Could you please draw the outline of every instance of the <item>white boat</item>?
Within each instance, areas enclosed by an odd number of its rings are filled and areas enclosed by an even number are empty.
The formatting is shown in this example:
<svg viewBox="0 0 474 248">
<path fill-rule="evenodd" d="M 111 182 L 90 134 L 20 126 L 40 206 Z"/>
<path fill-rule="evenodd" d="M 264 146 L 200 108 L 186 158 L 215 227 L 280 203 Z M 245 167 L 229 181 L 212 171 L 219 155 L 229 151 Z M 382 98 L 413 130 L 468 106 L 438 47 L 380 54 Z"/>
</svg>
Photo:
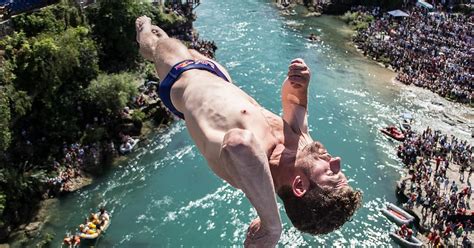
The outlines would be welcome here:
<svg viewBox="0 0 474 248">
<path fill-rule="evenodd" d="M 387 218 L 396 223 L 396 224 L 401 226 L 401 225 L 405 224 L 407 225 L 414 220 L 414 217 L 402 209 L 398 207 L 391 203 L 387 204 L 387 209 L 382 209 L 381 211 Z"/>
<path fill-rule="evenodd" d="M 403 132 L 407 132 L 407 131 L 411 130 L 411 126 L 410 123 L 405 121 L 406 120 L 401 120 L 399 123 L 400 128 Z"/>
<path fill-rule="evenodd" d="M 413 113 L 407 112 L 400 115 L 399 125 L 401 130 L 405 132 L 411 130 L 411 125 L 414 119 L 412 114 Z"/>
<path fill-rule="evenodd" d="M 392 232 L 388 235 L 394 239 L 396 243 L 403 247 L 414 248 L 418 247 L 422 247 L 423 245 L 422 241 L 421 241 L 412 235 L 409 240 L 406 239 L 402 237 L 396 233 L 394 232 Z"/>
<path fill-rule="evenodd" d="M 126 154 L 132 151 L 134 147 L 135 147 L 139 140 L 140 139 L 134 139 L 130 138 L 127 142 L 128 143 L 121 144 L 119 149 L 121 154 Z M 127 145 L 128 144 L 130 145 Z"/>
</svg>

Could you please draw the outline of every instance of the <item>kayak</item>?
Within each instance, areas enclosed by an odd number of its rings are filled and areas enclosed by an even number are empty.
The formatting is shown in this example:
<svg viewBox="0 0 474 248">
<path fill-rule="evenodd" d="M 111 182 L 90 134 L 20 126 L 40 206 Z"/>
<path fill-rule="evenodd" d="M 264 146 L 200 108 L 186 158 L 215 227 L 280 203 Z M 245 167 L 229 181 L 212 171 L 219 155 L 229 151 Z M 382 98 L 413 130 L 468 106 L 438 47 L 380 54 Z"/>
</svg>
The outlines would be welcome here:
<svg viewBox="0 0 474 248">
<path fill-rule="evenodd" d="M 411 236 L 409 240 L 406 239 L 402 237 L 396 233 L 394 232 L 392 232 L 388 235 L 394 239 L 396 243 L 403 247 L 415 248 L 416 247 L 422 247 L 423 245 L 423 244 L 420 240 L 413 236 Z"/>
<path fill-rule="evenodd" d="M 391 132 L 385 128 L 379 130 L 381 131 L 381 132 L 390 137 L 398 141 L 404 141 L 405 139 L 405 135 L 397 129 L 396 128 Z"/>
<path fill-rule="evenodd" d="M 391 203 L 387 204 L 387 209 L 383 209 L 381 210 L 384 215 L 389 219 L 401 226 L 401 225 L 405 224 L 407 225 L 414 220 L 414 217 L 402 209 L 398 207 Z"/>
</svg>

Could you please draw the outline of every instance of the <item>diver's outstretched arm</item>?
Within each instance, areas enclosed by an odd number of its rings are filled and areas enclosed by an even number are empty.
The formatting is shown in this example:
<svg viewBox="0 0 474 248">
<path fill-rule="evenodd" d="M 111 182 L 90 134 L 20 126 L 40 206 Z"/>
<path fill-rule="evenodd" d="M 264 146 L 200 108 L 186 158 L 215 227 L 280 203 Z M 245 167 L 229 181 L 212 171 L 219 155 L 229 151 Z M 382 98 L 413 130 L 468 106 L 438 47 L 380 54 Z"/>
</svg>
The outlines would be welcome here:
<svg viewBox="0 0 474 248">
<path fill-rule="evenodd" d="M 298 58 L 291 61 L 286 79 L 283 84 L 282 89 L 283 118 L 297 134 L 308 134 L 307 114 L 308 98 L 308 88 L 311 75 L 309 69 L 303 60 Z"/>
<path fill-rule="evenodd" d="M 223 142 L 221 153 L 221 157 L 225 162 L 223 166 L 229 175 L 233 175 L 233 183 L 244 192 L 246 196 L 257 211 L 259 217 L 252 222 L 249 227 L 245 243 L 245 247 L 275 247 L 280 237 L 282 229 L 280 217 L 277 206 L 274 187 L 268 161 L 266 154 L 260 146 L 252 132 L 241 129 L 232 129 L 226 133 Z"/>
</svg>

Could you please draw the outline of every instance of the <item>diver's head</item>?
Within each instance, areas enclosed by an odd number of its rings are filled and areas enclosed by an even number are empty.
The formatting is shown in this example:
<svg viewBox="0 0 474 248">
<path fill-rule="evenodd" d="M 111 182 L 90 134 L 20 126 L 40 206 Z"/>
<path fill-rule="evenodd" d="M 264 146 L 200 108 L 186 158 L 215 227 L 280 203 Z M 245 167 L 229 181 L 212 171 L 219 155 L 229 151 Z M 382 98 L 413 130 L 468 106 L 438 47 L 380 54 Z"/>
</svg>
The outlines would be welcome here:
<svg viewBox="0 0 474 248">
<path fill-rule="evenodd" d="M 296 155 L 294 172 L 291 177 L 289 183 L 280 187 L 277 192 L 284 204 L 286 212 L 295 227 L 301 231 L 313 234 L 326 234 L 342 226 L 345 222 L 349 220 L 361 204 L 362 195 L 360 191 L 353 190 L 348 184 L 345 176 L 341 170 L 341 158 L 329 155 L 321 143 L 317 142 L 312 142 L 305 147 Z"/>
</svg>

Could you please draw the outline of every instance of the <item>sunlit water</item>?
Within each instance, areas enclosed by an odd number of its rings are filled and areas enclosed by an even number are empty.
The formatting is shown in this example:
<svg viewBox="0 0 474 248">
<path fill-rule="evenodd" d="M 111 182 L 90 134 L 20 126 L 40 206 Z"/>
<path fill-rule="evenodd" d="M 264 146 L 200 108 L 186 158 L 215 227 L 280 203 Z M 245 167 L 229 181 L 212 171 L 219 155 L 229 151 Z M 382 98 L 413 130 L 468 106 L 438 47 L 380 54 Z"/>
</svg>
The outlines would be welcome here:
<svg viewBox="0 0 474 248">
<path fill-rule="evenodd" d="M 408 103 L 415 98 L 401 94 L 400 87 L 391 82 L 393 74 L 361 56 L 349 45 L 350 33 L 343 23 L 333 17 L 307 18 L 299 16 L 283 16 L 268 0 L 205 0 L 197 10 L 198 19 L 195 25 L 202 38 L 215 41 L 218 47 L 217 59 L 227 67 L 236 84 L 252 96 L 265 107 L 276 113 L 281 113 L 280 87 L 292 58 L 303 57 L 312 70 L 309 103 L 309 122 L 312 136 L 325 144 L 330 152 L 343 158 L 344 169 L 352 185 L 364 192 L 363 208 L 343 228 L 328 235 L 314 237 L 300 233 L 293 228 L 280 204 L 284 230 L 280 245 L 290 246 L 353 245 L 392 245 L 388 232 L 394 228 L 378 211 L 387 202 L 395 202 L 395 184 L 401 173 L 401 165 L 394 155 L 395 144 L 379 134 L 379 128 L 396 120 L 397 116 L 409 108 L 422 117 L 429 108 Z M 56 233 L 55 246 L 60 243 L 65 231 L 73 231 L 90 210 L 105 204 L 112 214 L 112 225 L 98 243 L 98 247 L 206 247 L 239 245 L 243 243 L 247 226 L 256 215 L 248 201 L 241 192 L 235 190 L 213 175 L 191 140 L 182 122 L 178 122 L 168 129 L 152 136 L 149 144 L 140 146 L 129 159 L 90 186 L 62 199 L 59 204 L 51 209 L 52 216 L 44 231 Z M 311 33 L 317 33 L 323 40 L 319 43 L 311 43 L 305 37 Z"/>
</svg>

